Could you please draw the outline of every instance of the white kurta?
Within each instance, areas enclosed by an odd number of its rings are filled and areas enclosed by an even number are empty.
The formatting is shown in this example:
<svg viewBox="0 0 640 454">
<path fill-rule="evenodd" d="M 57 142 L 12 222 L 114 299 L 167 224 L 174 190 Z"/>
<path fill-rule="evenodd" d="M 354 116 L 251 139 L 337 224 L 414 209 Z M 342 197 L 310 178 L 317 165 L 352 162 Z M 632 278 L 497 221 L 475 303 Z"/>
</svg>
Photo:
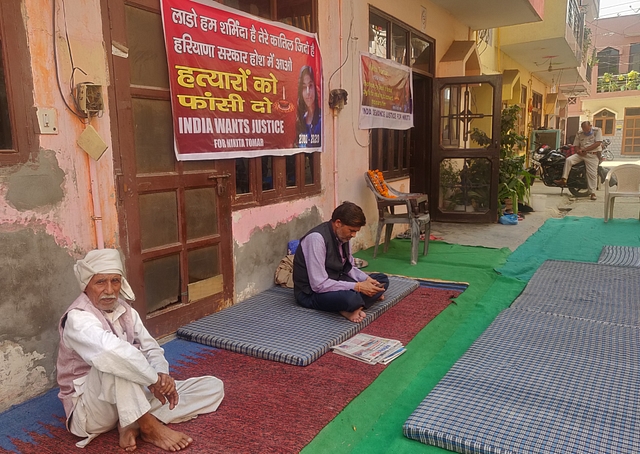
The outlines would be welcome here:
<svg viewBox="0 0 640 454">
<path fill-rule="evenodd" d="M 72 310 L 68 313 L 62 341 L 92 367 L 89 374 L 74 381 L 76 405 L 72 417 L 70 427 L 71 432 L 85 439 L 77 443 L 77 447 L 84 447 L 95 437 L 116 427 L 119 422 L 123 427 L 133 423 L 149 411 L 163 423 L 175 423 L 194 418 L 199 414 L 215 411 L 224 397 L 223 384 L 217 377 L 208 376 L 193 378 L 183 381 L 175 381 L 180 403 L 171 411 L 168 404 L 164 405 L 148 390 L 148 386 L 157 382 L 158 373 L 169 373 L 169 365 L 164 356 L 164 351 L 145 328 L 138 313 L 132 309 L 131 313 L 134 325 L 134 335 L 140 346 L 139 350 L 127 342 L 125 333 L 118 320 L 125 312 L 125 308 L 119 305 L 113 313 L 104 313 L 105 317 L 110 321 L 115 333 L 104 330 L 97 317 L 87 311 Z"/>
</svg>

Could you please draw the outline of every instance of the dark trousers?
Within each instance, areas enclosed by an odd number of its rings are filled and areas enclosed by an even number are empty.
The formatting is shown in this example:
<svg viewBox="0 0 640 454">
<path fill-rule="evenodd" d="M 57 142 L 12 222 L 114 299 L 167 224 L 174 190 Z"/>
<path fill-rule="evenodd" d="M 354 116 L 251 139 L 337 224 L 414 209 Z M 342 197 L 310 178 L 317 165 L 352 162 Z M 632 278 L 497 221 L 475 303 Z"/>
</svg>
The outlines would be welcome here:
<svg viewBox="0 0 640 454">
<path fill-rule="evenodd" d="M 376 301 L 377 301 L 384 292 L 379 292 L 372 296 L 367 296 L 362 293 L 351 290 L 345 291 L 338 291 L 322 293 L 313 293 L 309 295 L 300 293 L 297 299 L 298 304 L 304 307 L 331 312 L 339 312 L 341 311 L 352 312 L 363 307 L 368 308 Z M 389 279 L 385 274 L 379 273 L 371 273 L 370 277 L 383 285 L 386 291 L 389 286 Z"/>
</svg>

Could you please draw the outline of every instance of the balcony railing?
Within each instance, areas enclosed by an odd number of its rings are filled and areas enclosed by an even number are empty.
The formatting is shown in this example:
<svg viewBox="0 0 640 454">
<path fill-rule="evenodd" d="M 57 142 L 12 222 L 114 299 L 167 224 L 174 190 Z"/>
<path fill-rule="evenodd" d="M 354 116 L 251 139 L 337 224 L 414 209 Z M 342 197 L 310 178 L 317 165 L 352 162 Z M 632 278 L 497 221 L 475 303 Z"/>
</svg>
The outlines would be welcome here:
<svg viewBox="0 0 640 454">
<path fill-rule="evenodd" d="M 626 91 L 633 90 L 640 90 L 640 74 L 636 71 L 631 71 L 626 74 L 617 74 L 617 75 L 606 73 L 597 79 L 597 93 Z"/>
<path fill-rule="evenodd" d="M 585 25 L 584 14 L 581 10 L 576 0 L 569 0 L 567 12 L 567 23 L 571 29 L 576 40 L 577 45 L 576 48 L 576 56 L 579 62 L 583 60 L 583 51 L 584 29 Z"/>
</svg>

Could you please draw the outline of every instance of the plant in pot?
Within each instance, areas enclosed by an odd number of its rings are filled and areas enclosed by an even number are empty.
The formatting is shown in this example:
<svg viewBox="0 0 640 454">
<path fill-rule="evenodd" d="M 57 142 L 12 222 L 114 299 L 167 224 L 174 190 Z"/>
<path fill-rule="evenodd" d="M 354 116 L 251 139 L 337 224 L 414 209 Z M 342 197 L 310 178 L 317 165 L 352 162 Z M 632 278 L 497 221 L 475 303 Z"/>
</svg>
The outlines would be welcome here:
<svg viewBox="0 0 640 454">
<path fill-rule="evenodd" d="M 498 203 L 506 206 L 509 200 L 517 212 L 518 200 L 523 202 L 529 198 L 532 176 L 524 167 L 525 156 L 517 153 L 526 145 L 526 138 L 515 130 L 520 110 L 518 105 L 504 107 L 501 113 L 500 161 L 499 170 Z M 487 146 L 492 142 L 484 131 L 474 127 L 469 136 L 481 146 Z"/>
<path fill-rule="evenodd" d="M 470 203 L 473 207 L 473 211 L 485 211 L 489 209 L 489 204 L 491 164 L 489 160 L 484 158 L 465 158 L 464 187 Z"/>
<path fill-rule="evenodd" d="M 452 159 L 444 159 L 440 165 L 440 177 L 441 197 L 440 206 L 444 207 L 448 210 L 454 210 L 456 205 L 458 205 L 461 192 L 460 187 L 460 170 L 457 169 Z"/>
<path fill-rule="evenodd" d="M 441 206 L 448 210 L 459 211 L 486 211 L 489 206 L 489 188 L 488 181 L 490 173 L 490 161 L 483 158 L 456 158 L 442 160 L 440 168 Z"/>
</svg>

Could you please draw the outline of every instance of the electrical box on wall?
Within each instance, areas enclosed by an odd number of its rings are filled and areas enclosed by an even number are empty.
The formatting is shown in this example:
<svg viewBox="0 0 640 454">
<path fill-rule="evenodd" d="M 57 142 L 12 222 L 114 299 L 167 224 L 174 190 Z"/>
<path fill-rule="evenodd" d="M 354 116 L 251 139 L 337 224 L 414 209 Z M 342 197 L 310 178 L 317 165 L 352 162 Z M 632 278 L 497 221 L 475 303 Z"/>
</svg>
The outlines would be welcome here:
<svg viewBox="0 0 640 454">
<path fill-rule="evenodd" d="M 77 84 L 76 91 L 76 95 L 78 108 L 88 116 L 95 116 L 104 110 L 104 106 L 102 90 L 102 86 L 88 83 Z"/>
</svg>

